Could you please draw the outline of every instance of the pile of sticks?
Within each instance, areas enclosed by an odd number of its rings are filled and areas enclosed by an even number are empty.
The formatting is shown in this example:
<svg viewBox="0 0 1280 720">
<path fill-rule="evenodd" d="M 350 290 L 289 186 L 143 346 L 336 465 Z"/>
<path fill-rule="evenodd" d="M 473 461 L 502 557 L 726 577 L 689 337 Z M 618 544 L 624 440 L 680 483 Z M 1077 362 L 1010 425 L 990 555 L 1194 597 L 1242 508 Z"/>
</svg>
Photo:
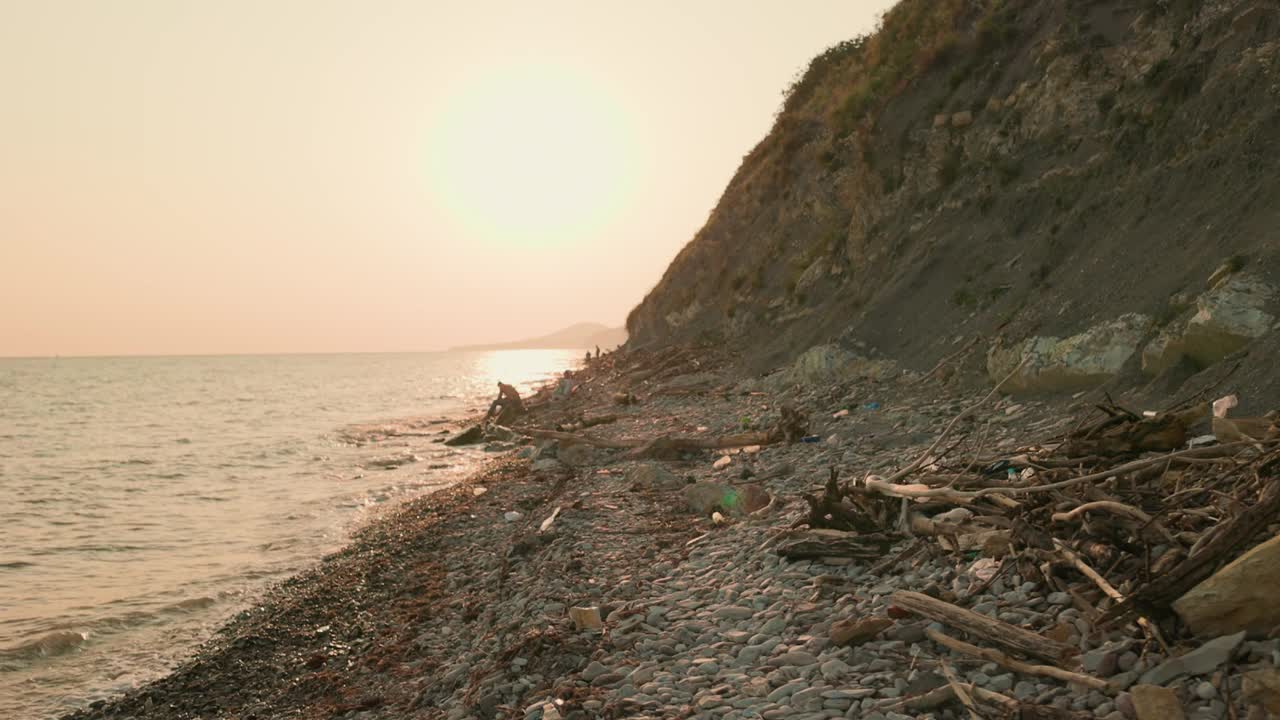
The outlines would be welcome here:
<svg viewBox="0 0 1280 720">
<path fill-rule="evenodd" d="M 1132 634 L 1144 636 L 1152 650 L 1170 658 L 1178 641 L 1190 641 L 1191 632 L 1173 608 L 1176 602 L 1235 558 L 1268 538 L 1268 525 L 1280 521 L 1280 440 L 1271 432 L 1218 436 L 1215 444 L 1187 447 L 1192 425 L 1209 418 L 1209 403 L 1168 412 L 1137 415 L 1111 403 L 1103 407 L 1104 420 L 1051 442 L 1025 447 L 1006 456 L 964 461 L 947 459 L 945 448 L 959 421 L 979 408 L 990 396 L 955 417 L 926 451 L 888 476 L 867 475 L 842 483 L 834 467 L 820 494 L 803 495 L 809 511 L 792 526 L 811 528 L 800 557 L 868 557 L 867 546 L 888 536 L 917 538 L 900 556 L 889 558 L 871 570 L 880 573 L 921 550 L 952 554 L 960 565 L 984 554 L 999 574 L 1012 567 L 1050 592 L 1068 592 L 1097 637 L 1135 623 Z M 968 640 L 930 628 L 925 635 L 943 648 L 1020 673 L 1055 678 L 1079 688 L 1111 690 L 1106 680 L 1082 672 L 1076 647 L 964 608 L 965 599 L 900 591 L 890 597 L 890 615 L 924 617 L 966 636 Z M 981 701 L 1003 714 L 1018 714 L 1019 702 L 953 681 L 934 693 L 943 702 L 958 701 L 974 713 Z M 1275 428 L 1266 417 L 1252 426 Z"/>
</svg>

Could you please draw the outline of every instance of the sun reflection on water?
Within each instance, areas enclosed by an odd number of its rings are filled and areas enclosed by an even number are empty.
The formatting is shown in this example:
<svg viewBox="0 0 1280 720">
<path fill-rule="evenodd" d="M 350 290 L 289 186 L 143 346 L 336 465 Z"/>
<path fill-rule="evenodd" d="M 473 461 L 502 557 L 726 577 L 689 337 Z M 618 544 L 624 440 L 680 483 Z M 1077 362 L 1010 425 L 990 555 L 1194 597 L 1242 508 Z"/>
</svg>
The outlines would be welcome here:
<svg viewBox="0 0 1280 720">
<path fill-rule="evenodd" d="M 495 385 L 499 381 L 514 385 L 522 392 L 558 375 L 565 369 L 572 369 L 577 367 L 581 359 L 578 351 L 557 349 L 524 349 L 486 352 L 477 361 L 477 376 L 486 378 L 489 385 Z"/>
</svg>

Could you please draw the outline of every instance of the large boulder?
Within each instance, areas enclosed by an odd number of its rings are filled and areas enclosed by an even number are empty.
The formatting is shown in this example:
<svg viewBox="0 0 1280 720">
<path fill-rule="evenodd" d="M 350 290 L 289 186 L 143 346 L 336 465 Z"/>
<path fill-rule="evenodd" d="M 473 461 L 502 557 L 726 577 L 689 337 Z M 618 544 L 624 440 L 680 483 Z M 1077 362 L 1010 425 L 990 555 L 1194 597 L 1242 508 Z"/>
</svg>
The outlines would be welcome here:
<svg viewBox="0 0 1280 720">
<path fill-rule="evenodd" d="M 790 366 L 766 379 L 766 384 L 776 390 L 796 385 L 831 384 L 864 379 L 884 380 L 893 377 L 897 372 L 897 367 L 892 361 L 870 359 L 832 344 L 811 347 L 799 356 Z"/>
<path fill-rule="evenodd" d="M 1270 311 L 1276 296 L 1275 289 L 1256 276 L 1241 274 L 1215 278 L 1215 284 L 1197 299 L 1194 314 L 1169 325 L 1143 350 L 1142 369 L 1150 375 L 1157 375 L 1187 357 L 1201 368 L 1207 367 L 1236 352 L 1271 330 L 1277 319 Z"/>
<path fill-rule="evenodd" d="M 715 511 L 720 511 L 726 514 L 740 516 L 754 512 L 767 506 L 771 499 L 769 493 L 756 485 L 734 486 L 707 481 L 701 481 L 685 487 L 685 499 L 690 510 L 705 517 Z"/>
<path fill-rule="evenodd" d="M 1280 586 L 1280 535 L 1255 547 L 1193 588 L 1173 603 L 1173 608 L 1192 631 L 1201 636 L 1219 636 L 1245 631 L 1255 635 L 1265 634 L 1280 625 L 1280 604 L 1274 601 L 1274 589 Z"/>
<path fill-rule="evenodd" d="M 1153 320 L 1144 314 L 1129 313 L 1069 337 L 1037 336 L 1008 347 L 995 347 L 988 353 L 987 364 L 988 373 L 993 382 L 999 382 L 1017 370 L 1004 386 L 1005 392 L 1028 393 L 1072 392 L 1101 385 L 1119 374 L 1124 365 L 1137 351 L 1150 329 Z M 1026 362 L 1017 368 L 1025 356 Z"/>
</svg>

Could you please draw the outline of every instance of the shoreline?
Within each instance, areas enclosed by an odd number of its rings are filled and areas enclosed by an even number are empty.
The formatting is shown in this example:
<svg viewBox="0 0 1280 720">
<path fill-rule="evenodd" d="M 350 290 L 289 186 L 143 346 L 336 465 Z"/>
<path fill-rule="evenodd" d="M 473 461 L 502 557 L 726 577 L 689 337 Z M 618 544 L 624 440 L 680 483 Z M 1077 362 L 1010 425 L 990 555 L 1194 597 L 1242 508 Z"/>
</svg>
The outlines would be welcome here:
<svg viewBox="0 0 1280 720">
<path fill-rule="evenodd" d="M 102 658 L 148 650 L 163 661 L 127 668 L 126 681 L 140 688 L 170 674 L 247 609 L 260 604 L 271 589 L 348 546 L 366 526 L 376 524 L 399 505 L 439 491 L 471 477 L 491 458 L 479 450 L 446 448 L 438 442 L 472 419 L 477 400 L 458 400 L 429 414 L 399 417 L 377 422 L 339 425 L 318 435 L 318 442 L 334 442 L 345 456 L 345 474 L 316 476 L 338 484 L 324 509 L 330 516 L 320 535 L 299 532 L 295 537 L 309 545 L 310 553 L 282 566 L 281 561 L 265 557 L 258 565 L 244 566 L 241 574 L 225 582 L 225 589 L 212 588 L 204 595 L 183 596 L 154 610 L 136 611 L 133 626 L 104 612 L 106 618 L 35 636 L 20 644 L 0 649 L 0 654 L 13 662 L 8 671 L 31 676 L 26 682 L 35 687 L 46 681 L 59 692 L 45 696 L 59 711 L 31 699 L 14 717 L 58 718 L 105 694 L 119 696 L 123 683 L 106 674 L 77 685 L 75 667 L 58 669 L 71 655 L 86 651 L 82 669 L 94 670 L 94 654 Z M 368 483 L 357 490 L 343 489 L 347 482 Z M 184 639 L 160 644 L 170 637 Z"/>
<path fill-rule="evenodd" d="M 872 554 L 785 556 L 778 551 L 807 514 L 804 493 L 818 496 L 833 466 L 846 473 L 888 473 L 920 454 L 985 391 L 900 378 L 784 388 L 742 382 L 714 352 L 668 352 L 650 357 L 608 356 L 578 373 L 579 388 L 568 401 L 537 405 L 525 427 L 554 428 L 588 417 L 618 416 L 587 433 L 631 448 L 659 434 L 714 437 L 771 427 L 784 403 L 806 408 L 816 442 L 775 443 L 736 452 L 668 451 L 646 445 L 648 455 L 557 440 L 527 440 L 450 488 L 405 502 L 355 533 L 348 545 L 264 593 L 261 603 L 236 617 L 173 673 L 138 690 L 63 716 L 64 720 L 227 718 L 404 718 L 557 720 L 597 718 L 848 718 L 965 717 L 943 674 L 952 667 L 976 697 L 1030 717 L 1128 719 L 1134 700 L 1129 688 L 1164 659 L 1134 628 L 1095 637 L 1081 628 L 1095 617 L 1019 565 L 991 576 L 984 550 L 951 553 L 930 540 L 891 535 Z M 1014 671 L 990 661 L 949 653 L 929 638 L 943 626 L 890 608 L 890 596 L 908 590 L 954 602 L 1080 648 L 1092 687 Z M 997 398 L 981 411 L 981 451 L 1009 455 L 1031 440 L 1064 433 L 1074 421 L 1059 403 Z M 1189 677 L 1183 697 L 1198 718 L 1227 707 Z M 770 500 L 753 513 L 728 510 L 725 488 L 736 498 L 763 491 Z M 579 629 L 569 615 L 570 607 L 598 608 L 602 629 Z M 640 405 L 617 405 L 615 393 L 641 394 Z M 717 497 L 707 506 L 695 488 L 712 488 Z M 1242 662 L 1267 654 L 1250 646 Z M 1110 666 L 1091 665 L 1099 652 Z"/>
</svg>

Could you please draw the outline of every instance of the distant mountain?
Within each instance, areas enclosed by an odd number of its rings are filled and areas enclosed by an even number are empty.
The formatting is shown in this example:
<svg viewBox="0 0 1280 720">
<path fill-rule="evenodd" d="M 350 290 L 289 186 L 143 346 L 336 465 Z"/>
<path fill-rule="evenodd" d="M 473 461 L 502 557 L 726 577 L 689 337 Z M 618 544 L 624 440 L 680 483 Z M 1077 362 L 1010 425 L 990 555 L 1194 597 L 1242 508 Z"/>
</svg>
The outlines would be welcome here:
<svg viewBox="0 0 1280 720">
<path fill-rule="evenodd" d="M 627 330 L 621 327 L 610 327 L 597 323 L 578 323 L 558 331 L 539 337 L 507 342 L 457 347 L 451 350 L 458 351 L 482 351 L 528 349 L 593 349 L 597 347 L 603 350 L 610 350 L 627 341 Z"/>
</svg>

